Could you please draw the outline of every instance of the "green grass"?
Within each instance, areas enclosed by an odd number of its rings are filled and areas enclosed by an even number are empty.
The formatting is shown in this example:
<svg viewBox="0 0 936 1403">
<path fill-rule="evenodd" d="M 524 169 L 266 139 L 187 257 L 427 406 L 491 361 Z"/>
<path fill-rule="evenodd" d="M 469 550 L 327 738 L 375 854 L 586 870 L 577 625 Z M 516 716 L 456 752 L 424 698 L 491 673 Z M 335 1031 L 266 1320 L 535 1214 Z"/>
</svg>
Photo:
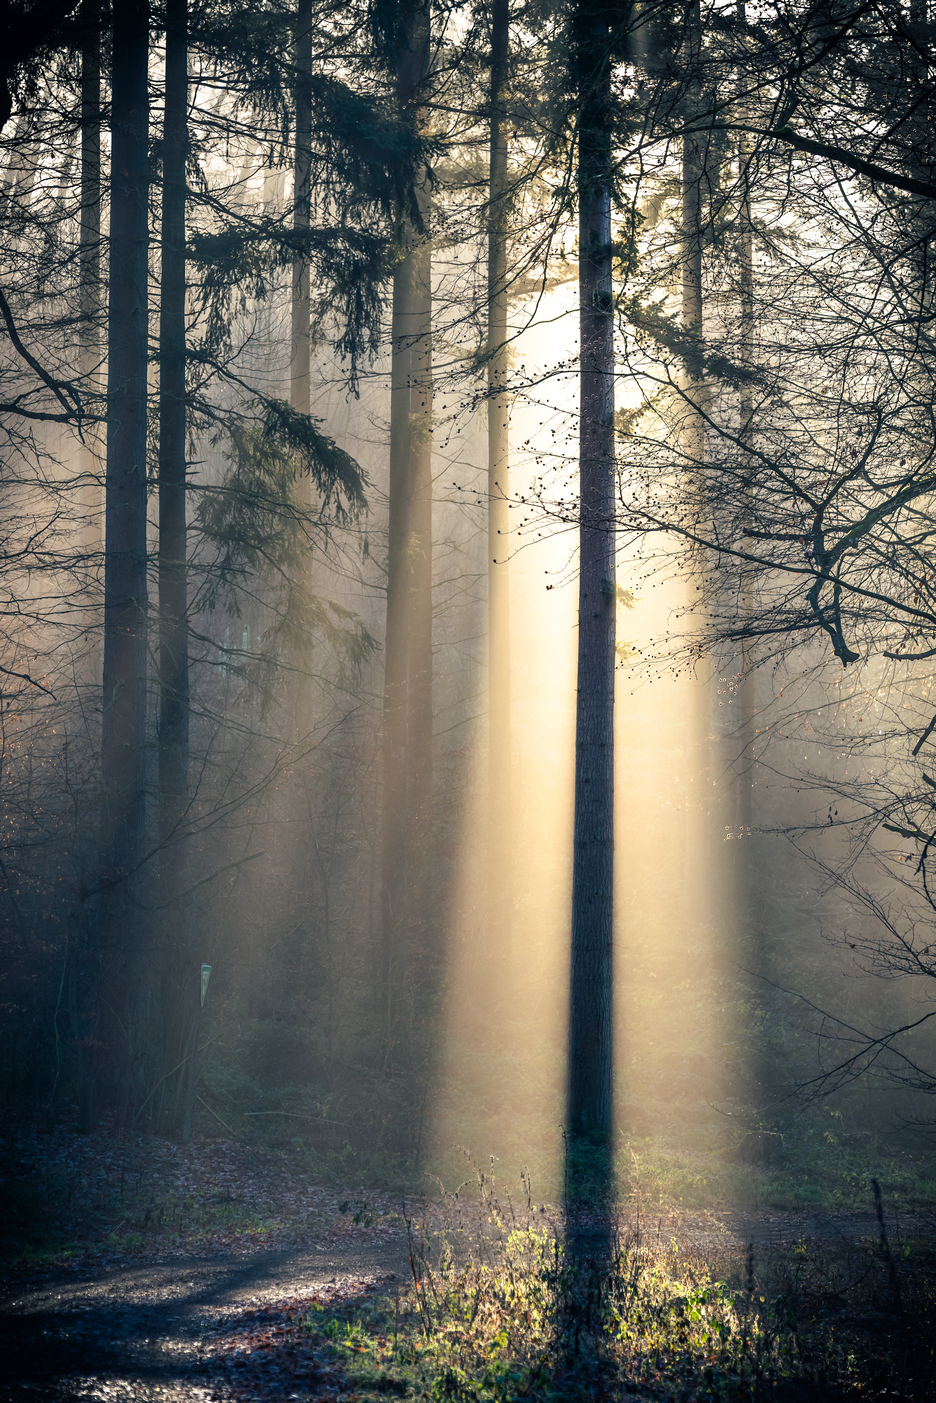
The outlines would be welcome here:
<svg viewBox="0 0 936 1403">
<path fill-rule="evenodd" d="M 560 1400 L 618 1399 L 630 1393 L 677 1403 L 718 1400 L 861 1398 L 869 1378 L 878 1375 L 845 1332 L 823 1319 L 824 1298 L 814 1288 L 828 1276 L 827 1266 L 801 1252 L 763 1276 L 752 1261 L 731 1266 L 679 1253 L 674 1244 L 656 1251 L 636 1240 L 619 1246 L 604 1270 L 569 1263 L 556 1236 L 529 1227 L 509 1232 L 500 1261 L 484 1260 L 485 1252 L 460 1265 L 445 1255 L 432 1271 L 416 1245 L 414 1280 L 404 1292 L 334 1308 L 315 1307 L 305 1325 L 319 1359 L 342 1376 L 342 1391 L 370 1401 L 393 1395 L 434 1403 L 556 1403 Z"/>
<path fill-rule="evenodd" d="M 872 1137 L 851 1138 L 821 1127 L 808 1134 L 785 1134 L 777 1163 L 736 1163 L 730 1149 L 717 1144 L 690 1147 L 665 1137 L 626 1138 L 617 1155 L 618 1180 L 632 1201 L 651 1211 L 673 1209 L 695 1210 L 718 1209 L 854 1212 L 870 1210 L 870 1180 L 877 1177 L 885 1187 L 889 1208 L 904 1213 L 936 1208 L 936 1165 L 932 1155 L 895 1148 Z"/>
</svg>

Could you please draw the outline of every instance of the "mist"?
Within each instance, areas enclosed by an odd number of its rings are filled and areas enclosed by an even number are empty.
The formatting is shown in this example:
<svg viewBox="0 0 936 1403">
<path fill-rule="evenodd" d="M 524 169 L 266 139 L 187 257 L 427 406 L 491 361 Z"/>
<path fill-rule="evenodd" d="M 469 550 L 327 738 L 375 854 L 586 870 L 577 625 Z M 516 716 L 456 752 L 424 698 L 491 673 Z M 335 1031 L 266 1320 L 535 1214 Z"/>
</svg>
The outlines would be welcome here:
<svg viewBox="0 0 936 1403">
<path fill-rule="evenodd" d="M 558 9 L 397 7 L 195 8 L 121 1 L 66 9 L 4 70 L 9 109 L 0 136 L 3 199 L 1 782 L 0 882 L 3 1092 L 12 1120 L 68 1134 L 236 1144 L 301 1156 L 314 1173 L 378 1191 L 433 1194 L 494 1174 L 507 1193 L 615 1213 L 845 1209 L 882 1176 L 910 1204 L 927 1199 L 935 1083 L 932 849 L 932 300 L 928 34 L 913 44 L 896 16 L 821 48 L 842 18 L 789 12 L 817 76 L 792 73 L 793 41 L 771 8 L 750 24 L 743 5 Z"/>
</svg>

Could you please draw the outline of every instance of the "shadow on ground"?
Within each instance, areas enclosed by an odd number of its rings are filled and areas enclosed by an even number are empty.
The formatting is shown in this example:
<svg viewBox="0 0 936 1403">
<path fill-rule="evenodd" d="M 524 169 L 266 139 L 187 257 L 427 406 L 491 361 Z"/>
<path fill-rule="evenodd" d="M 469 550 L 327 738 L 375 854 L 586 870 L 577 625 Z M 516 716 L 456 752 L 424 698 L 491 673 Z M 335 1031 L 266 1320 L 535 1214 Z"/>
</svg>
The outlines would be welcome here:
<svg viewBox="0 0 936 1403">
<path fill-rule="evenodd" d="M 316 1253 L 258 1253 L 236 1259 L 216 1257 L 120 1267 L 96 1277 L 48 1276 L 39 1284 L 13 1286 L 0 1305 L 0 1358 L 3 1362 L 0 1402 L 98 1400 L 140 1399 L 195 1403 L 215 1397 L 226 1378 L 237 1379 L 236 1332 L 256 1328 L 257 1310 L 321 1296 L 347 1299 L 401 1279 L 409 1269 L 406 1241 L 381 1246 Z M 303 1399 L 312 1389 L 304 1389 L 300 1369 L 292 1380 L 282 1379 L 283 1396 Z"/>
</svg>

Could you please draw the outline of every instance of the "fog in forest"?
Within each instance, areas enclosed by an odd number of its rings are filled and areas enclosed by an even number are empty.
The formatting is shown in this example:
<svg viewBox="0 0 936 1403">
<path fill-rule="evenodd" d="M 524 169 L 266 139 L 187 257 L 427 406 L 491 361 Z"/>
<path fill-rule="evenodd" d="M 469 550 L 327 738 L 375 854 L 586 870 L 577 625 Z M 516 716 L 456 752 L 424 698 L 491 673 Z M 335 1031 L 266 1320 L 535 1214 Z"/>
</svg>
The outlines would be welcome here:
<svg viewBox="0 0 936 1403">
<path fill-rule="evenodd" d="M 3 77 L 0 578 L 0 1067 L 10 1120 L 55 1132 L 234 1143 L 304 1155 L 311 1172 L 371 1188 L 431 1193 L 482 1172 L 543 1202 L 795 1209 L 844 1206 L 876 1176 L 924 1198 L 929 1191 L 936 1068 L 934 891 L 933 236 L 933 30 L 924 5 L 652 4 L 268 5 L 33 0 L 17 10 Z"/>
</svg>

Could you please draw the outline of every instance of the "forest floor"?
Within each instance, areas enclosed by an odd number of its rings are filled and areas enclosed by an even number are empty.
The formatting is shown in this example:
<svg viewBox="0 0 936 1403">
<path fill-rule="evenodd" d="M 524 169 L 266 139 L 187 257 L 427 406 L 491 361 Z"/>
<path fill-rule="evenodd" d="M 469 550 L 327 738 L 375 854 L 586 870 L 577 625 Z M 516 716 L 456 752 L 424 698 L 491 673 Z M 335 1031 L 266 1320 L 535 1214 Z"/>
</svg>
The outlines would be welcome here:
<svg viewBox="0 0 936 1403">
<path fill-rule="evenodd" d="M 501 1210 L 502 1227 L 491 1226 L 492 1202 L 448 1206 L 321 1181 L 297 1153 L 212 1140 L 180 1146 L 150 1139 L 79 1137 L 64 1129 L 45 1135 L 22 1128 L 3 1142 L 3 1218 L 8 1263 L 0 1280 L 0 1403 L 142 1400 L 187 1403 L 358 1399 L 353 1376 L 326 1339 L 309 1334 L 311 1311 L 336 1319 L 412 1287 L 410 1251 L 426 1252 L 439 1233 L 491 1259 L 514 1221 L 510 1207 Z M 855 1335 L 856 1348 L 878 1349 L 889 1328 L 888 1286 L 874 1213 L 724 1212 L 623 1215 L 619 1231 L 661 1253 L 677 1245 L 684 1258 L 742 1276 L 756 1264 L 763 1277 L 782 1275 L 792 1258 L 807 1260 L 811 1319 L 834 1322 L 841 1336 Z M 927 1219 L 888 1215 L 885 1224 L 893 1260 L 929 1261 L 932 1230 Z M 903 1396 L 936 1399 L 936 1368 L 930 1392 L 924 1384 Z M 555 1215 L 534 1210 L 533 1220 L 554 1231 Z M 670 1396 L 650 1387 L 634 1394 L 648 1399 Z M 393 1381 L 377 1391 L 402 1392 Z"/>
</svg>

